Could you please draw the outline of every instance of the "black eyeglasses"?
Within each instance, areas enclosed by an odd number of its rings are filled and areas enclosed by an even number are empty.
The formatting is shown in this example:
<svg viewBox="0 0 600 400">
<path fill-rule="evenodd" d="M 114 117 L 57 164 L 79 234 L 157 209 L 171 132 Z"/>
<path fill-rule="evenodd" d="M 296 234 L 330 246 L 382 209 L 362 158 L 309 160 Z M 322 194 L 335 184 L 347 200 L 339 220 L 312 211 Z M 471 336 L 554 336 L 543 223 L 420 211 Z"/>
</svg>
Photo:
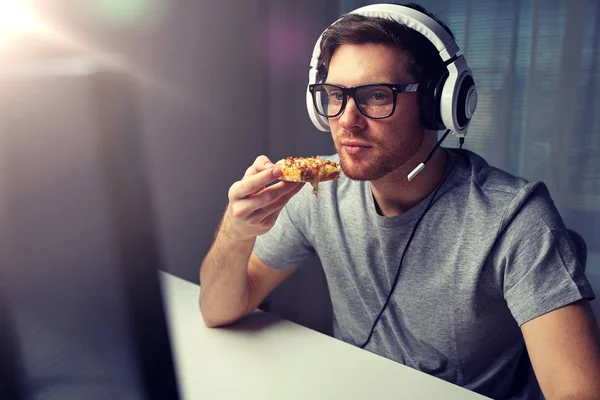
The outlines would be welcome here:
<svg viewBox="0 0 600 400">
<path fill-rule="evenodd" d="M 419 84 L 381 84 L 370 84 L 347 88 L 342 86 L 331 84 L 313 84 L 309 85 L 309 90 L 312 96 L 314 105 L 318 113 L 323 116 L 329 118 L 333 118 L 338 116 L 342 113 L 346 106 L 348 97 L 352 96 L 359 111 L 368 118 L 377 119 L 389 118 L 395 111 L 397 96 L 400 93 L 408 93 L 417 92 Z"/>
</svg>

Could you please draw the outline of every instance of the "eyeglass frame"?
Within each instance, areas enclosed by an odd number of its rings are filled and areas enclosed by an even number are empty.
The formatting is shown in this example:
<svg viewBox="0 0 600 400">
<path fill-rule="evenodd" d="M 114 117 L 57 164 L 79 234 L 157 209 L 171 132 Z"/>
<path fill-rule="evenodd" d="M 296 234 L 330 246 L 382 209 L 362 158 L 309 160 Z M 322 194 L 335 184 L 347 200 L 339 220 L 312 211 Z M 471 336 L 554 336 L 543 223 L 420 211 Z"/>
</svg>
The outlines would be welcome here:
<svg viewBox="0 0 600 400">
<path fill-rule="evenodd" d="M 347 104 L 348 97 L 351 95 L 360 113 L 366 117 L 372 119 L 383 119 L 391 117 L 394 114 L 397 102 L 397 95 L 403 93 L 414 93 L 418 91 L 419 83 L 403 84 L 377 83 L 361 85 L 347 88 L 343 86 L 329 83 L 318 83 L 314 84 L 310 84 L 309 88 L 315 109 L 318 114 L 326 118 L 335 118 L 342 114 Z M 390 88 L 393 93 L 393 104 L 392 109 L 389 115 L 382 117 L 374 117 L 367 115 L 360 105 L 357 99 L 357 90 L 366 87 L 374 87 L 377 86 L 382 86 Z M 315 95 L 315 87 L 324 85 L 331 86 L 340 89 L 344 95 L 339 112 L 332 116 L 327 116 L 320 112 Z"/>
</svg>

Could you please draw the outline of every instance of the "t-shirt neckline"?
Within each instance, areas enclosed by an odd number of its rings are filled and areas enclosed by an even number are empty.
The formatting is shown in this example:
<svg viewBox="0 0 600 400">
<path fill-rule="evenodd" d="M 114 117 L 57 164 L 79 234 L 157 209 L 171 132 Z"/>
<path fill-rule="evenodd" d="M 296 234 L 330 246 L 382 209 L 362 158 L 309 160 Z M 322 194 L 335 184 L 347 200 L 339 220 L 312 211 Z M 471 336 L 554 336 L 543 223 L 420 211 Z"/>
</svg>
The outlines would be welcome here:
<svg viewBox="0 0 600 400">
<path fill-rule="evenodd" d="M 437 186 L 429 195 L 412 208 L 397 216 L 383 216 L 378 214 L 376 208 L 375 202 L 369 181 L 363 182 L 366 186 L 365 194 L 367 198 L 368 212 L 370 218 L 376 222 L 377 226 L 384 228 L 396 228 L 413 222 L 419 217 L 428 205 L 432 197 L 436 191 Z M 442 148 L 447 153 L 447 161 L 445 170 L 440 185 L 445 186 L 449 183 L 451 174 L 456 164 L 456 155 L 452 152 Z M 437 198 L 444 194 L 441 187 L 437 192 Z"/>
</svg>

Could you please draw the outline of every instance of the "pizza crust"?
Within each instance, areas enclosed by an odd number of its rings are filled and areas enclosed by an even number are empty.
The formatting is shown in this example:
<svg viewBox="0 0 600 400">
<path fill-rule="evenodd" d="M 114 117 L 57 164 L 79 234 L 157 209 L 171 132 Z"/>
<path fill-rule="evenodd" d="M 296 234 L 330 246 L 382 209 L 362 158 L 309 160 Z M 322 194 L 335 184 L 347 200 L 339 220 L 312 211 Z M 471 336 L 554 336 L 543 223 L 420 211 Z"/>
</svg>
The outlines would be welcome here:
<svg viewBox="0 0 600 400">
<path fill-rule="evenodd" d="M 297 157 L 289 157 L 278 161 L 275 166 L 281 170 L 283 175 L 278 180 L 293 182 L 309 182 L 313 187 L 312 194 L 318 195 L 318 183 L 320 182 L 338 179 L 340 174 L 341 168 L 337 163 L 327 160 L 322 159 L 318 156 L 314 157 Z"/>
</svg>

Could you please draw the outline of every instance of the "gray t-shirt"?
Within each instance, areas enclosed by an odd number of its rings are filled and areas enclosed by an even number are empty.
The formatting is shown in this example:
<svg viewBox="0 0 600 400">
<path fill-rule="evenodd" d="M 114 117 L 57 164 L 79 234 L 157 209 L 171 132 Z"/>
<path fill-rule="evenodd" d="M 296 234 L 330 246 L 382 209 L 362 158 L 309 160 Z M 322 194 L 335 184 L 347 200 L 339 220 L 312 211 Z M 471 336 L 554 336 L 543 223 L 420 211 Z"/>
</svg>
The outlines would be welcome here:
<svg viewBox="0 0 600 400">
<path fill-rule="evenodd" d="M 449 156 L 445 176 L 432 204 L 419 224 L 403 261 L 397 285 L 366 349 L 372 352 L 495 399 L 543 399 L 529 360 L 520 328 L 522 324 L 538 316 L 583 298 L 593 299 L 594 295 L 564 224 L 544 184 L 531 183 L 489 166 L 481 157 L 469 151 L 446 149 Z M 333 305 L 335 338 L 360 346 L 365 340 L 388 295 L 411 232 L 430 201 L 433 194 L 402 215 L 385 218 L 377 213 L 369 182 L 351 181 L 342 174 L 339 180 L 320 184 L 318 198 L 312 195 L 309 184 L 285 206 L 273 228 L 267 233 L 257 238 L 254 251 L 265 263 L 279 269 L 297 268 L 302 262 L 315 253 L 319 256 L 327 279 Z M 324 158 L 338 160 L 337 155 Z"/>
</svg>

